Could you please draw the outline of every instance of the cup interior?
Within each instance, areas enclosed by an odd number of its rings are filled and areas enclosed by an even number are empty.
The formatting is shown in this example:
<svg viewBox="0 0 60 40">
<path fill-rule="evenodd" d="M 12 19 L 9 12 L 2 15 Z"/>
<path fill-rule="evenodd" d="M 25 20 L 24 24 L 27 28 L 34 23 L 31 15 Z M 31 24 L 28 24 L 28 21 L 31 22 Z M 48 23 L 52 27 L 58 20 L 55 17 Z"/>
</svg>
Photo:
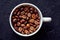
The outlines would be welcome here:
<svg viewBox="0 0 60 40">
<path fill-rule="evenodd" d="M 21 4 L 20 4 L 13 8 L 13 10 L 11 12 L 9 20 L 10 24 L 11 27 L 14 32 L 19 35 L 22 36 L 26 37 L 31 36 L 37 33 L 40 29 L 42 25 L 43 20 L 42 19 L 42 14 L 38 7 L 30 3 L 23 3 Z M 16 31 L 13 26 L 11 20 L 12 14 L 14 11 L 14 10 L 20 6 L 22 5 L 29 5 L 37 9 L 40 17 L 40 24 L 38 29 L 34 32 L 28 35 L 24 34 L 22 34 Z"/>
</svg>

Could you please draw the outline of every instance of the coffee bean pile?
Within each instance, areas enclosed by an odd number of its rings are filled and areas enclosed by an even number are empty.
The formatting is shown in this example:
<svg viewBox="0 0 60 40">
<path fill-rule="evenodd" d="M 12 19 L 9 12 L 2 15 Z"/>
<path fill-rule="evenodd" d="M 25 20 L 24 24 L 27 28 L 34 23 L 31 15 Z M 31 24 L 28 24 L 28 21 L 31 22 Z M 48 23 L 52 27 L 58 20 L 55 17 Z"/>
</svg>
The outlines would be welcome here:
<svg viewBox="0 0 60 40">
<path fill-rule="evenodd" d="M 39 27 L 40 23 L 40 17 L 36 8 L 33 7 L 28 5 L 23 5 L 19 7 L 15 9 L 15 10 L 12 15 L 12 20 L 11 18 L 12 24 L 13 26 L 16 31 L 22 34 L 27 34 L 27 35 L 32 33 L 36 31 Z"/>
</svg>

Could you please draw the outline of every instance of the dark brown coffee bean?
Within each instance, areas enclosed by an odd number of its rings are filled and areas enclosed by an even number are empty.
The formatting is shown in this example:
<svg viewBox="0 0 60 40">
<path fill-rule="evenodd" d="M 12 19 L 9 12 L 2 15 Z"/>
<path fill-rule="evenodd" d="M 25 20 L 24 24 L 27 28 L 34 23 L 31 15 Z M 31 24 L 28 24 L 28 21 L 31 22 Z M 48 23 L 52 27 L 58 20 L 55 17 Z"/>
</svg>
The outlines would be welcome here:
<svg viewBox="0 0 60 40">
<path fill-rule="evenodd" d="M 33 22 L 37 25 L 41 23 L 37 21 Z"/>
<path fill-rule="evenodd" d="M 27 30 L 23 31 L 26 33 L 24 34 L 29 34 L 29 31 Z"/>
<path fill-rule="evenodd" d="M 30 19 L 29 22 L 33 23 L 34 21 L 34 19 Z"/>
<path fill-rule="evenodd" d="M 36 25 L 33 25 L 33 27 L 36 27 Z"/>
<path fill-rule="evenodd" d="M 28 17 L 31 17 L 31 13 L 28 13 Z"/>
<path fill-rule="evenodd" d="M 38 16 L 40 15 L 36 14 L 36 18 L 40 17 Z"/>
<path fill-rule="evenodd" d="M 30 13 L 33 13 L 33 11 L 30 11 Z"/>
<path fill-rule="evenodd" d="M 22 10 L 21 15 L 24 15 L 26 13 L 23 11 Z"/>
<path fill-rule="evenodd" d="M 17 14 L 18 10 L 19 9 L 16 9 L 13 14 L 15 14 L 13 15 Z"/>
<path fill-rule="evenodd" d="M 25 8 L 21 7 L 20 10 L 23 11 L 24 9 Z"/>
<path fill-rule="evenodd" d="M 24 9 L 25 12 L 29 10 L 28 9 L 26 6 Z"/>
<path fill-rule="evenodd" d="M 15 30 L 18 31 L 18 27 L 14 27 Z"/>
<path fill-rule="evenodd" d="M 20 11 L 16 14 L 19 15 L 20 15 Z"/>
<path fill-rule="evenodd" d="M 26 20 L 29 20 L 29 18 L 28 16 Z"/>
<path fill-rule="evenodd" d="M 23 19 L 19 21 L 22 23 L 26 21 Z"/>
<path fill-rule="evenodd" d="M 20 32 L 23 34 L 24 34 L 24 31 Z"/>
<path fill-rule="evenodd" d="M 13 19 L 16 17 L 12 16 L 12 20 Z"/>
<path fill-rule="evenodd" d="M 39 27 L 39 25 L 37 25 L 35 29 L 37 30 Z"/>
<path fill-rule="evenodd" d="M 26 16 L 28 13 L 25 13 Z"/>
<path fill-rule="evenodd" d="M 17 27 L 16 23 L 15 25 L 14 23 L 14 27 Z"/>
<path fill-rule="evenodd" d="M 35 8 L 34 12 L 36 13 L 37 11 Z"/>
<path fill-rule="evenodd" d="M 26 26 L 24 25 L 26 24 L 21 24 L 22 27 Z"/>
<path fill-rule="evenodd" d="M 28 18 L 24 15 L 21 17 L 24 19 Z"/>
<path fill-rule="evenodd" d="M 15 16 L 15 18 L 18 18 L 18 16 Z"/>
<path fill-rule="evenodd" d="M 20 19 L 17 19 L 17 21 L 20 21 Z"/>
<path fill-rule="evenodd" d="M 36 19 L 36 15 L 34 14 L 32 14 L 32 18 L 35 19 Z"/>
<path fill-rule="evenodd" d="M 27 21 L 25 21 L 24 24 L 27 24 Z"/>
<path fill-rule="evenodd" d="M 34 25 L 32 23 L 28 23 L 32 26 Z"/>
<path fill-rule="evenodd" d="M 19 22 L 17 22 L 17 26 L 20 26 L 21 23 Z"/>
<path fill-rule="evenodd" d="M 13 22 L 16 22 L 18 20 L 15 18 L 14 17 Z"/>
<path fill-rule="evenodd" d="M 23 28 L 21 27 L 19 27 L 18 30 L 20 32 L 22 32 Z"/>
<path fill-rule="evenodd" d="M 27 30 L 28 27 L 26 26 L 22 27 Z"/>
<path fill-rule="evenodd" d="M 33 25 L 32 27 L 31 25 L 30 30 L 32 30 L 33 32 L 34 29 Z"/>
<path fill-rule="evenodd" d="M 28 31 L 31 33 L 34 31 L 30 30 Z"/>
<path fill-rule="evenodd" d="M 35 9 L 32 7 L 29 9 L 33 11 Z"/>
</svg>

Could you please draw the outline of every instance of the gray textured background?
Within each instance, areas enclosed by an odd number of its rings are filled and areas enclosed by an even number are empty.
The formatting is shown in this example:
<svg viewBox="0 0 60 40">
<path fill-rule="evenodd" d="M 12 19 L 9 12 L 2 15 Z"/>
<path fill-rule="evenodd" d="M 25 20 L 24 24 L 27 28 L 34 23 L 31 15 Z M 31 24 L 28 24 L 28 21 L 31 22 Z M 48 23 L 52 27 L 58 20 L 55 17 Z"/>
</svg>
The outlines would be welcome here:
<svg viewBox="0 0 60 40">
<path fill-rule="evenodd" d="M 0 40 L 34 40 L 32 39 L 37 40 L 60 40 L 60 24 L 59 26 L 60 22 L 60 1 L 58 0 L 0 0 Z M 11 28 L 9 24 L 9 16 L 12 9 L 17 5 L 21 3 L 22 3 L 26 2 L 34 4 L 40 9 L 44 17 L 49 17 L 47 16 L 52 17 L 52 21 L 49 23 L 43 23 L 41 30 L 36 34 L 30 37 L 25 38 L 27 37 L 22 37 L 14 33 Z"/>
</svg>

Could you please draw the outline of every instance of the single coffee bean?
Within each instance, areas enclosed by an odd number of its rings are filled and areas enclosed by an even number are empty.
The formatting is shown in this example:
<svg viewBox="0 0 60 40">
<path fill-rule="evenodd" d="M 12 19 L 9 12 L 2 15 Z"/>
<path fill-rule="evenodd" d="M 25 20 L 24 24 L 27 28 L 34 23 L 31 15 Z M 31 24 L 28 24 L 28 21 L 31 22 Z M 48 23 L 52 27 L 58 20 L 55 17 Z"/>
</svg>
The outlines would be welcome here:
<svg viewBox="0 0 60 40">
<path fill-rule="evenodd" d="M 24 19 L 28 18 L 24 15 L 21 17 Z"/>
<path fill-rule="evenodd" d="M 17 22 L 17 26 L 20 26 L 21 23 L 19 22 Z"/>
<path fill-rule="evenodd" d="M 20 11 L 16 14 L 19 15 L 20 15 Z"/>
<path fill-rule="evenodd" d="M 37 21 L 33 22 L 37 25 L 41 23 Z"/>
<path fill-rule="evenodd" d="M 35 19 L 36 19 L 36 15 L 34 14 L 32 14 L 32 18 Z"/>
<path fill-rule="evenodd" d="M 24 9 L 25 8 L 21 7 L 20 10 L 23 11 Z"/>
<path fill-rule="evenodd" d="M 26 21 L 23 19 L 19 21 L 22 23 Z"/>
<path fill-rule="evenodd" d="M 30 26 L 30 24 L 26 24 L 27 28 L 31 27 Z"/>
<path fill-rule="evenodd" d="M 30 10 L 34 11 L 33 10 L 35 9 L 31 7 Z"/>
<path fill-rule="evenodd" d="M 24 15 L 26 13 L 23 11 L 22 10 L 21 15 Z"/>
<path fill-rule="evenodd" d="M 26 25 L 25 24 L 21 24 L 22 27 Z"/>
<path fill-rule="evenodd" d="M 18 30 L 20 32 L 22 32 L 23 28 L 21 27 L 19 27 Z"/>
<path fill-rule="evenodd" d="M 34 31 L 30 30 L 28 31 L 31 33 Z"/>
<path fill-rule="evenodd" d="M 18 20 L 15 18 L 14 17 L 13 22 L 16 22 Z"/>
<path fill-rule="evenodd" d="M 30 30 L 32 30 L 33 32 L 34 29 L 33 25 L 32 27 L 31 25 Z"/>
<path fill-rule="evenodd" d="M 27 30 L 23 31 L 26 33 L 24 34 L 29 34 L 29 31 Z"/>
<path fill-rule="evenodd" d="M 15 30 L 18 31 L 18 27 L 14 27 Z"/>
<path fill-rule="evenodd" d="M 28 17 L 31 17 L 31 13 L 28 13 Z"/>
<path fill-rule="evenodd" d="M 17 27 L 16 23 L 15 25 L 14 23 L 14 27 Z"/>
<path fill-rule="evenodd" d="M 13 14 L 16 15 L 18 11 L 18 9 L 16 9 Z"/>
<path fill-rule="evenodd" d="M 34 19 L 30 19 L 29 22 L 33 23 L 34 21 Z"/>
<path fill-rule="evenodd" d="M 29 10 L 28 9 L 26 6 L 24 9 L 25 12 Z"/>
</svg>

